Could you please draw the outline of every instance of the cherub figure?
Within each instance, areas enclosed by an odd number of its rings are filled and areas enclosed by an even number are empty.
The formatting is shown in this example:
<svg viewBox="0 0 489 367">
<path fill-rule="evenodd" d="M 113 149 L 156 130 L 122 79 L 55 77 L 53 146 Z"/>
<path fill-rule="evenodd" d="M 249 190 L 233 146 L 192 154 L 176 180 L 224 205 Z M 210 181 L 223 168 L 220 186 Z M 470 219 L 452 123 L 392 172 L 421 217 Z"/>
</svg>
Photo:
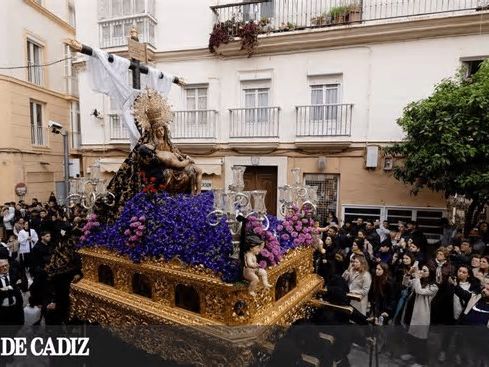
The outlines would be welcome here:
<svg viewBox="0 0 489 367">
<path fill-rule="evenodd" d="M 268 283 L 268 278 L 266 270 L 259 267 L 257 260 L 257 256 L 264 247 L 264 242 L 258 237 L 254 235 L 246 237 L 246 244 L 248 249 L 244 255 L 244 262 L 243 277 L 250 282 L 249 287 L 249 291 L 250 295 L 255 296 L 257 287 L 261 277 L 262 285 L 267 289 L 273 286 Z"/>
</svg>

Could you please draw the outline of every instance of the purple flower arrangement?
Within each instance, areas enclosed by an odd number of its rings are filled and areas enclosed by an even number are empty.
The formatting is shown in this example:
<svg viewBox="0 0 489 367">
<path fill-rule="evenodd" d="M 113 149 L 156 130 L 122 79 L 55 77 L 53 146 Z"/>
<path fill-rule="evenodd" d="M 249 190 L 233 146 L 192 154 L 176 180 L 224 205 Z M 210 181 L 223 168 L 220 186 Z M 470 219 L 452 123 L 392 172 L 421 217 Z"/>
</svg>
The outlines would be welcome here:
<svg viewBox="0 0 489 367">
<path fill-rule="evenodd" d="M 142 192 L 133 196 L 126 204 L 122 213 L 113 225 L 101 225 L 96 215 L 92 214 L 83 229 L 83 235 L 80 239 L 79 247 L 99 247 L 108 249 L 128 257 L 135 262 L 139 262 L 146 258 L 170 260 L 176 258 L 192 266 L 202 266 L 216 273 L 226 282 L 236 282 L 242 278 L 240 262 L 229 257 L 233 253 L 232 238 L 224 217 L 217 226 L 213 227 L 207 223 L 207 214 L 213 210 L 213 197 L 211 191 L 194 196 L 181 194 L 171 195 L 165 192 Z M 247 230 L 254 233 L 265 241 L 265 247 L 258 256 L 259 265 L 263 268 L 277 265 L 288 250 L 301 246 L 312 245 L 317 230 L 314 226 L 314 222 L 307 213 L 303 214 L 296 210 L 282 221 L 269 215 L 270 226 L 268 230 L 264 230 L 262 222 L 254 216 L 248 217 Z"/>
<path fill-rule="evenodd" d="M 225 282 L 235 282 L 241 280 L 240 262 L 229 257 L 233 250 L 232 237 L 224 219 L 217 226 L 213 227 L 208 224 L 206 218 L 207 214 L 213 210 L 213 198 L 211 192 L 195 196 L 182 194 L 172 195 L 165 192 L 157 192 L 150 195 L 145 193 L 139 193 L 133 196 L 126 204 L 122 213 L 113 225 L 102 228 L 99 232 L 93 234 L 89 233 L 80 245 L 84 247 L 97 246 L 111 250 L 128 257 L 135 262 L 139 262 L 145 258 L 150 258 L 170 260 L 176 257 L 185 263 L 194 266 L 203 266 L 220 275 Z"/>
<path fill-rule="evenodd" d="M 272 229 L 272 226 L 270 226 L 269 230 L 265 230 L 262 223 L 258 218 L 254 216 L 250 216 L 246 225 L 246 230 L 255 234 L 261 238 L 265 242 L 265 246 L 257 257 L 257 259 L 261 268 L 265 268 L 271 266 L 277 265 L 282 257 L 282 251 L 280 247 L 280 244 L 277 238 L 270 229 Z"/>
<path fill-rule="evenodd" d="M 286 251 L 301 246 L 311 246 L 314 242 L 314 237 L 319 234 L 318 230 L 315 226 L 315 222 L 307 212 L 301 213 L 297 208 L 293 208 L 286 216 L 284 220 L 276 226 L 277 235 L 280 239 L 280 243 L 283 250 Z"/>
</svg>

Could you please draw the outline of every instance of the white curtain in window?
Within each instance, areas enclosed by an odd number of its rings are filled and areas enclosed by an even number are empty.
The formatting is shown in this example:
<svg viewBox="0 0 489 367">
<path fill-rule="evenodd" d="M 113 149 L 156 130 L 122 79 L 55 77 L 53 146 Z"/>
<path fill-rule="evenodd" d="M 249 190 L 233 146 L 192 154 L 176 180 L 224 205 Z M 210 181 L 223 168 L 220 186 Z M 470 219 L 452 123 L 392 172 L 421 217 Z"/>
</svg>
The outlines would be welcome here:
<svg viewBox="0 0 489 367">
<path fill-rule="evenodd" d="M 257 112 L 257 121 L 260 122 L 267 122 L 268 120 L 268 109 L 266 108 L 269 104 L 268 100 L 269 94 L 267 89 L 260 89 L 262 90 L 258 90 L 258 106 L 259 108 Z"/>
<path fill-rule="evenodd" d="M 112 0 L 112 12 L 111 17 L 117 17 L 122 15 L 122 0 Z"/>
<path fill-rule="evenodd" d="M 133 11 L 132 6 L 132 0 L 123 0 L 123 15 L 132 15 Z"/>
<path fill-rule="evenodd" d="M 109 0 L 98 0 L 98 19 L 105 19 L 109 17 Z"/>
<path fill-rule="evenodd" d="M 139 14 L 140 13 L 145 13 L 145 0 L 134 0 L 136 1 L 135 5 L 136 5 L 135 13 Z"/>
</svg>

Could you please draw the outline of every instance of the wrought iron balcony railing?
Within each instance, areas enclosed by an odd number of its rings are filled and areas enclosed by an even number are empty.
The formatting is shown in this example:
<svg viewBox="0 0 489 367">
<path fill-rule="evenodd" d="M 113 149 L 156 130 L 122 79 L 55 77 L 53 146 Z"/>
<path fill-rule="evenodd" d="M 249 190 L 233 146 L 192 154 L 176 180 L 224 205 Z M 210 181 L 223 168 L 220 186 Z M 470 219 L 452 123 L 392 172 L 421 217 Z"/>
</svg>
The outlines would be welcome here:
<svg viewBox="0 0 489 367">
<path fill-rule="evenodd" d="M 268 32 L 288 31 L 360 22 L 377 21 L 385 19 L 404 18 L 425 15 L 466 12 L 489 9 L 489 0 L 297 0 L 293 1 L 287 0 L 257 0 L 251 1 L 221 5 L 210 7 L 217 16 L 217 23 L 228 22 L 228 29 L 232 36 L 237 36 L 239 25 L 249 21 L 260 21 L 263 31 Z"/>
<path fill-rule="evenodd" d="M 230 120 L 231 124 L 230 133 L 230 138 L 255 137 L 279 137 L 279 117 L 280 107 L 257 107 L 255 108 L 244 108 L 230 109 Z"/>
<path fill-rule="evenodd" d="M 297 106 L 296 111 L 297 130 L 296 134 L 298 137 L 321 136 L 351 136 L 351 131 L 353 104 L 326 104 L 324 105 L 319 105 Z"/>
<path fill-rule="evenodd" d="M 183 111 L 174 111 L 174 119 L 171 125 L 172 138 L 177 139 L 216 139 L 216 129 L 217 111 L 213 110 L 187 110 Z"/>
</svg>

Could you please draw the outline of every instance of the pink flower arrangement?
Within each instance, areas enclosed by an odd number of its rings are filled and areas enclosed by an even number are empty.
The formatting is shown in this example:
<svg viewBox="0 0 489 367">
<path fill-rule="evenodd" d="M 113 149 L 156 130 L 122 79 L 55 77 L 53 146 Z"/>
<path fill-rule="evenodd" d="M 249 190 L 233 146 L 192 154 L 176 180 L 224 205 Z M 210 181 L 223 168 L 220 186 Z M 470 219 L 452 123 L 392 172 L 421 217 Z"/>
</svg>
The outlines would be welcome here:
<svg viewBox="0 0 489 367">
<path fill-rule="evenodd" d="M 90 235 L 94 232 L 98 231 L 100 228 L 100 224 L 98 221 L 97 215 L 95 214 L 91 214 L 88 218 L 87 222 L 82 229 L 83 235 L 80 237 L 80 241 L 83 242 L 87 240 Z"/>
<path fill-rule="evenodd" d="M 246 225 L 247 231 L 255 233 L 258 236 L 265 242 L 265 245 L 258 256 L 258 261 L 261 268 L 264 268 L 276 265 L 280 261 L 282 257 L 282 253 L 279 242 L 277 238 L 271 231 L 265 230 L 261 221 L 254 216 L 250 216 Z"/>
<path fill-rule="evenodd" d="M 303 213 L 299 212 L 298 208 L 294 208 L 292 212 L 289 212 L 280 226 L 277 226 L 277 234 L 281 241 L 282 248 L 294 248 L 300 246 L 311 246 L 314 242 L 314 236 L 319 234 L 318 230 L 315 226 L 314 220 L 310 217 L 309 213 Z"/>
<path fill-rule="evenodd" d="M 139 217 L 133 216 L 130 221 L 129 226 L 124 232 L 124 235 L 127 239 L 127 246 L 134 247 L 140 244 L 144 236 L 144 232 L 146 228 L 145 221 L 146 223 L 146 218 L 143 216 Z"/>
</svg>

